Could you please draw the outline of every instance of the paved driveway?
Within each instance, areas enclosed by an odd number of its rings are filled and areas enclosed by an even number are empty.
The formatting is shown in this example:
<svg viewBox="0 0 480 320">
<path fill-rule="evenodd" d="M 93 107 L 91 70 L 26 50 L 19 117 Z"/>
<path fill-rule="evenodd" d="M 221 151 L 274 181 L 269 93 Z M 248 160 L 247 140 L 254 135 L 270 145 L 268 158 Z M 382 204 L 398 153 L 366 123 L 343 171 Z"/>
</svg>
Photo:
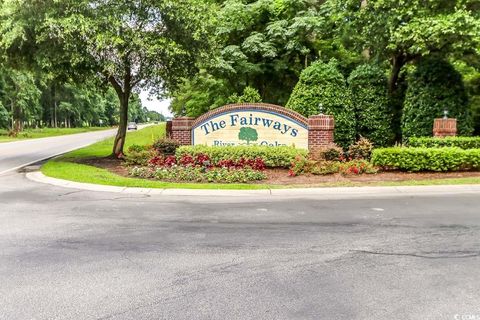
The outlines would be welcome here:
<svg viewBox="0 0 480 320">
<path fill-rule="evenodd" d="M 53 156 L 97 142 L 116 135 L 117 129 L 98 131 L 69 135 L 54 137 L 18 141 L 16 142 L 0 143 L 0 174 L 5 173 L 36 161 L 42 160 Z M 142 129 L 146 126 L 143 125 L 138 128 Z"/>
<path fill-rule="evenodd" d="M 12 173 L 0 177 L 0 319 L 336 319 L 480 319 L 480 198 L 477 194 L 383 198 L 372 195 L 360 199 L 320 200 L 310 196 L 298 197 L 185 197 L 130 195 L 72 190 L 30 182 L 22 174 Z"/>
</svg>

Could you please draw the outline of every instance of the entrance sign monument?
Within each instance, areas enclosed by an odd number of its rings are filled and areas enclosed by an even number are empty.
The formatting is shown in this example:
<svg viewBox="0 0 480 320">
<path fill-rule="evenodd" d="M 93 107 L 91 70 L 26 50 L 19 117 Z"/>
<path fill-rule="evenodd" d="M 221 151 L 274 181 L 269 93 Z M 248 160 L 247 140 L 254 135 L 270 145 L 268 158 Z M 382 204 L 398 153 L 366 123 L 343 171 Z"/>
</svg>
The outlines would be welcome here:
<svg viewBox="0 0 480 320">
<path fill-rule="evenodd" d="M 212 146 L 243 145 L 282 146 L 293 146 L 306 149 L 308 148 L 308 126 L 304 122 L 300 122 L 278 113 L 272 111 L 249 109 L 243 110 L 230 110 L 195 124 L 192 130 L 192 145 L 198 144 Z"/>
<path fill-rule="evenodd" d="M 229 105 L 215 109 L 197 118 L 183 117 L 173 119 L 171 126 L 171 132 L 167 132 L 170 137 L 179 141 L 181 145 L 233 146 L 244 145 L 254 145 L 275 147 L 282 146 L 291 146 L 303 149 L 311 149 L 332 143 L 333 141 L 334 120 L 332 116 L 324 115 L 318 115 L 307 118 L 289 109 L 279 106 L 260 103 L 262 104 L 237 104 Z"/>
</svg>

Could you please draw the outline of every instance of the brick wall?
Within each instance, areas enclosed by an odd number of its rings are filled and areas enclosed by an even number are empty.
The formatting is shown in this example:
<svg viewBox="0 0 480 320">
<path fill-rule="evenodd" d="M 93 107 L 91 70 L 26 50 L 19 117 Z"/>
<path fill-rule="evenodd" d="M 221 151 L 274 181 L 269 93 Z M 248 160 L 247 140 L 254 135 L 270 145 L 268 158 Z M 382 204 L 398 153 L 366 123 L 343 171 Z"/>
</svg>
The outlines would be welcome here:
<svg viewBox="0 0 480 320">
<path fill-rule="evenodd" d="M 435 137 L 441 137 L 456 136 L 457 134 L 457 120 L 452 118 L 446 119 L 440 118 L 434 120 L 433 135 Z"/>
<path fill-rule="evenodd" d="M 180 117 L 172 120 L 172 125 L 171 138 L 178 141 L 180 145 L 191 145 L 192 141 L 191 132 L 192 126 L 195 119 L 190 117 Z"/>
<path fill-rule="evenodd" d="M 333 116 L 327 115 L 316 115 L 309 118 L 308 117 L 309 140 L 309 150 L 313 150 L 319 147 L 325 146 L 330 144 L 334 142 L 334 134 L 335 122 Z"/>
</svg>

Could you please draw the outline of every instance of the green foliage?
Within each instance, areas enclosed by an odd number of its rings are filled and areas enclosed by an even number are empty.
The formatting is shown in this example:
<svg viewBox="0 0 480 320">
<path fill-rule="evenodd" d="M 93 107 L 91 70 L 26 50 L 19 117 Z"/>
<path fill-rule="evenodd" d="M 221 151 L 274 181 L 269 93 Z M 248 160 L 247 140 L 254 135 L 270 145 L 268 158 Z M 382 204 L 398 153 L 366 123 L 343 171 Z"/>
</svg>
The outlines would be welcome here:
<svg viewBox="0 0 480 320">
<path fill-rule="evenodd" d="M 162 138 L 158 140 L 153 144 L 153 148 L 160 154 L 165 155 L 171 155 L 175 154 L 176 151 L 179 146 L 179 145 L 178 141 L 172 139 L 166 138 Z"/>
<path fill-rule="evenodd" d="M 371 141 L 366 138 L 362 137 L 358 140 L 358 141 L 351 145 L 348 150 L 348 154 L 349 158 L 353 159 L 366 160 L 370 160 L 372 152 L 374 148 L 374 146 Z"/>
<path fill-rule="evenodd" d="M 135 167 L 129 170 L 129 174 L 135 177 L 147 178 L 151 178 L 168 181 L 202 182 L 215 183 L 245 183 L 253 181 L 257 181 L 266 179 L 266 176 L 263 172 L 247 168 L 241 169 L 217 168 L 213 168 L 206 170 L 200 167 L 192 167 L 174 166 L 176 167 L 164 168 L 159 168 L 155 169 L 142 167 Z"/>
<path fill-rule="evenodd" d="M 154 150 L 150 147 L 149 146 L 137 145 L 135 144 L 128 147 L 127 152 L 125 156 L 125 161 L 127 165 L 136 165 L 145 166 L 147 165 L 149 160 L 156 154 Z"/>
<path fill-rule="evenodd" d="M 180 158 L 185 155 L 196 157 L 201 154 L 207 155 L 215 164 L 222 160 L 228 160 L 239 161 L 241 158 L 254 160 L 259 158 L 263 159 L 267 167 L 276 168 L 274 167 L 288 168 L 297 155 L 307 156 L 307 150 L 297 149 L 290 147 L 275 147 L 253 146 L 237 146 L 213 147 L 199 145 L 195 146 L 182 146 L 177 149 L 176 154 L 177 158 Z"/>
<path fill-rule="evenodd" d="M 333 115 L 335 118 L 335 142 L 344 147 L 348 147 L 355 139 L 355 117 L 350 92 L 346 85 L 344 77 L 338 70 L 335 61 L 331 61 L 327 64 L 320 62 L 316 62 L 302 72 L 300 79 L 293 92 L 287 104 L 287 108 L 293 109 L 306 117 L 320 113 L 320 105 L 322 106 L 324 113 Z"/>
<path fill-rule="evenodd" d="M 296 176 L 304 174 L 323 175 L 340 173 L 341 175 L 376 174 L 379 170 L 366 160 L 358 159 L 345 162 L 335 161 L 328 161 L 322 160 L 318 161 L 314 160 L 310 160 L 301 156 L 297 156 L 292 163 L 289 173 L 290 176 Z"/>
<path fill-rule="evenodd" d="M 310 151 L 309 157 L 314 160 L 321 161 L 339 161 L 343 158 L 344 154 L 344 150 L 342 148 L 335 144 L 331 144 L 329 145 L 320 147 Z"/>
<path fill-rule="evenodd" d="M 421 137 L 413 137 L 409 139 L 408 144 L 411 147 L 433 148 L 448 147 L 455 147 L 463 149 L 480 149 L 480 137 L 447 137 L 443 138 Z"/>
<path fill-rule="evenodd" d="M 144 89 L 162 96 L 166 89 L 176 88 L 181 79 L 196 72 L 195 63 L 196 59 L 210 44 L 208 33 L 211 9 L 204 1 L 185 0 L 181 1 L 167 0 L 161 1 L 151 0 L 137 1 L 115 0 L 97 1 L 93 3 L 89 0 L 45 0 L 40 3 L 36 1 L 10 1 L 1 3 L 0 30 L 5 32 L 0 44 L 7 52 L 29 46 L 33 50 L 23 54 L 32 60 L 30 64 L 45 69 L 58 76 L 86 78 L 95 77 L 101 82 L 110 84 L 117 94 L 120 103 L 118 132 L 114 141 L 113 154 L 120 156 L 124 147 L 130 99 L 132 92 Z"/>
<path fill-rule="evenodd" d="M 220 107 L 228 103 L 228 97 L 232 94 L 233 88 L 228 88 L 224 80 L 214 78 L 212 75 L 208 74 L 204 71 L 202 71 L 190 79 L 183 80 L 178 89 L 173 92 L 173 99 L 170 108 L 175 115 L 180 116 L 186 115 L 187 116 L 196 118 L 212 109 Z"/>
<path fill-rule="evenodd" d="M 9 116 L 8 112 L 4 107 L 0 100 L 0 128 L 7 128 L 8 126 L 9 120 Z"/>
<path fill-rule="evenodd" d="M 247 141 L 247 145 L 249 145 L 251 141 L 257 141 L 258 139 L 258 135 L 257 131 L 253 128 L 247 127 L 242 127 L 238 135 L 239 140 L 242 140 Z"/>
<path fill-rule="evenodd" d="M 372 164 L 391 169 L 397 169 L 409 171 L 435 171 L 439 172 L 446 171 L 471 170 L 476 170 L 480 169 L 480 149 L 473 149 L 465 150 L 458 148 L 406 148 L 397 147 L 393 148 L 375 149 L 372 155 Z"/>
<path fill-rule="evenodd" d="M 391 65 L 390 82 L 391 92 L 395 91 L 400 82 L 398 76 L 404 66 L 408 63 L 429 55 L 434 52 L 443 55 L 454 54 L 458 55 L 479 53 L 480 43 L 480 23 L 478 5 L 478 0 L 446 0 L 422 1 L 371 0 L 329 0 L 336 10 L 337 23 L 335 27 L 342 33 L 350 31 L 349 44 L 359 51 L 365 50 L 367 56 L 379 61 L 389 61 Z"/>
<path fill-rule="evenodd" d="M 430 58 L 421 61 L 409 79 L 409 85 L 406 96 L 402 121 L 402 130 L 404 140 L 413 137 L 432 136 L 434 118 L 441 118 L 445 109 L 449 111 L 449 117 L 457 118 L 459 135 L 469 135 L 473 132 L 471 115 L 468 109 L 468 99 L 462 79 L 461 75 L 447 62 L 443 60 L 434 58 Z"/>
<path fill-rule="evenodd" d="M 339 163 L 338 168 L 338 172 L 343 175 L 349 175 L 370 174 L 376 174 L 379 170 L 367 160 L 359 159 Z"/>
<path fill-rule="evenodd" d="M 392 111 L 389 105 L 387 79 L 383 70 L 378 65 L 364 64 L 359 66 L 353 71 L 348 79 L 349 87 L 352 93 L 352 102 L 355 110 L 356 120 L 356 131 L 357 135 L 367 138 L 373 142 L 375 146 L 380 147 L 386 146 L 392 142 L 394 135 L 392 131 Z"/>
<path fill-rule="evenodd" d="M 249 86 L 247 86 L 244 90 L 242 95 L 238 96 L 237 94 L 233 94 L 233 95 L 229 97 L 228 102 L 232 104 L 241 103 L 258 103 L 262 102 L 262 99 L 258 91 L 258 90 L 255 89 Z"/>
</svg>

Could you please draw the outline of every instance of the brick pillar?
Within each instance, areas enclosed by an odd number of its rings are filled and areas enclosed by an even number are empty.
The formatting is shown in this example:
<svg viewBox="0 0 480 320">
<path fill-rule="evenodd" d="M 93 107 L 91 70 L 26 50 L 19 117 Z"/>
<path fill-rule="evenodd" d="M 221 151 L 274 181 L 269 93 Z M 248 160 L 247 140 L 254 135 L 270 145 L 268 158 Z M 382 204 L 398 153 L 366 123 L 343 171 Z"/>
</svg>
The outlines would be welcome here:
<svg viewBox="0 0 480 320">
<path fill-rule="evenodd" d="M 192 141 L 191 133 L 192 125 L 195 119 L 190 117 L 180 117 L 172 120 L 172 139 L 177 140 L 180 145 L 191 145 Z"/>
<path fill-rule="evenodd" d="M 316 148 L 328 145 L 334 143 L 334 132 L 335 124 L 334 117 L 329 115 L 315 115 L 308 118 L 309 140 L 308 142 L 309 146 L 309 150 L 313 150 Z"/>
<path fill-rule="evenodd" d="M 441 137 L 456 136 L 457 134 L 457 120 L 453 118 L 443 119 L 445 118 L 434 119 L 433 136 L 436 137 Z"/>
</svg>

